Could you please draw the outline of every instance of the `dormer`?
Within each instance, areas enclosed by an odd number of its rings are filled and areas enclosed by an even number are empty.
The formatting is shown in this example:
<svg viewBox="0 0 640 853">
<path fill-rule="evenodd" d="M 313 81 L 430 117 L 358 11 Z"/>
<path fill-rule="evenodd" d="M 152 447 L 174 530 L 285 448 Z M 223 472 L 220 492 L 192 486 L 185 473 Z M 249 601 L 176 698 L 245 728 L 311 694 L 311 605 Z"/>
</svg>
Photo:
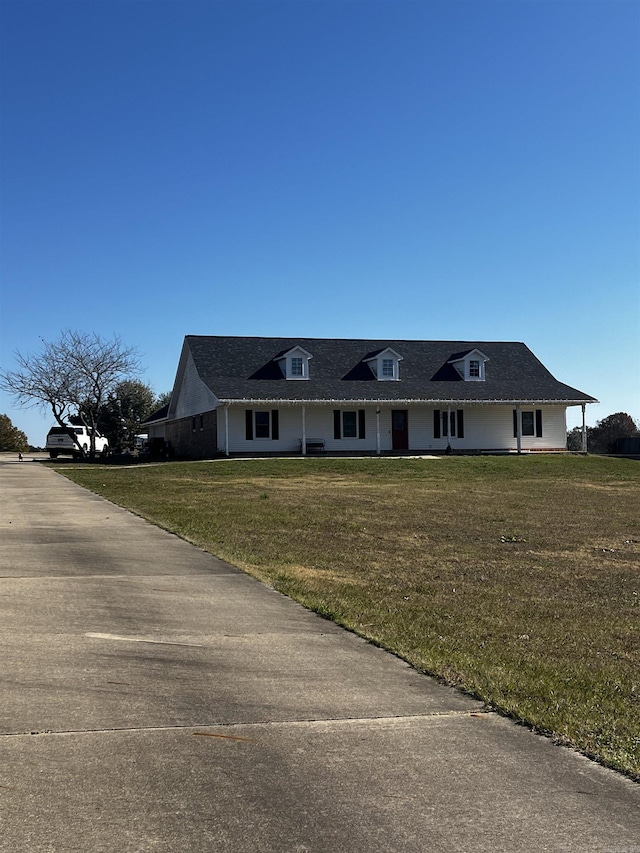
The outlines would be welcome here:
<svg viewBox="0 0 640 853">
<path fill-rule="evenodd" d="M 399 363 L 403 359 L 393 348 L 386 348 L 364 359 L 365 363 L 367 363 L 377 380 L 382 381 L 399 381 Z"/>
<path fill-rule="evenodd" d="M 279 364 L 285 378 L 293 380 L 307 380 L 309 377 L 309 361 L 313 356 L 300 346 L 296 346 L 279 356 L 275 359 Z"/>
<path fill-rule="evenodd" d="M 449 359 L 448 363 L 453 365 L 463 380 L 468 381 L 485 381 L 485 364 L 490 359 L 478 349 L 475 348 L 465 352 L 455 354 Z"/>
</svg>

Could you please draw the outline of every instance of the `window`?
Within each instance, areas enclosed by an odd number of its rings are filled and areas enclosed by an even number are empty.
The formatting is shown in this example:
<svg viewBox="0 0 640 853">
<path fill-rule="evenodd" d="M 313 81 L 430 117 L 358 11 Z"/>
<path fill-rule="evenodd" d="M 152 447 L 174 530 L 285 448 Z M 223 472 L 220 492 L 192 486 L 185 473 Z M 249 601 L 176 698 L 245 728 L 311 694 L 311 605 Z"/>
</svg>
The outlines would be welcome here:
<svg viewBox="0 0 640 853">
<path fill-rule="evenodd" d="M 338 440 L 343 439 L 364 439 L 366 435 L 366 425 L 365 410 L 361 409 L 357 411 L 334 410 L 334 439 Z"/>
<path fill-rule="evenodd" d="M 355 411 L 346 411 L 342 413 L 342 438 L 357 438 L 357 416 Z"/>
<path fill-rule="evenodd" d="M 466 381 L 483 382 L 486 378 L 486 364 L 489 360 L 487 356 L 478 349 L 475 348 L 464 353 L 458 353 L 453 355 L 447 363 L 453 366 L 461 378 Z"/>
<path fill-rule="evenodd" d="M 539 438 L 543 436 L 542 413 L 541 409 L 534 410 L 526 410 L 521 411 L 521 436 L 534 436 Z M 516 408 L 513 411 L 513 433 L 515 439 L 518 434 L 518 414 Z"/>
<path fill-rule="evenodd" d="M 390 358 L 384 358 L 382 361 L 382 376 L 386 378 L 394 378 L 394 360 Z"/>
<path fill-rule="evenodd" d="M 307 380 L 309 377 L 309 363 L 313 355 L 298 345 L 276 356 L 275 360 L 279 365 L 284 377 L 289 380 Z"/>
<path fill-rule="evenodd" d="M 434 412 L 434 439 L 451 436 L 452 437 L 464 438 L 464 410 L 459 410 L 451 411 L 435 409 Z"/>
<path fill-rule="evenodd" d="M 270 412 L 266 411 L 255 411 L 255 438 L 270 438 L 271 424 Z"/>
<path fill-rule="evenodd" d="M 279 414 L 278 410 L 245 410 L 245 437 L 248 441 L 256 439 L 263 439 L 279 440 Z"/>
<path fill-rule="evenodd" d="M 364 362 L 370 366 L 371 371 L 378 381 L 399 381 L 400 363 L 403 359 L 396 351 L 388 347 L 364 359 Z"/>
<path fill-rule="evenodd" d="M 534 415 L 533 411 L 524 411 L 521 413 L 522 421 L 522 436 L 534 436 Z"/>
</svg>

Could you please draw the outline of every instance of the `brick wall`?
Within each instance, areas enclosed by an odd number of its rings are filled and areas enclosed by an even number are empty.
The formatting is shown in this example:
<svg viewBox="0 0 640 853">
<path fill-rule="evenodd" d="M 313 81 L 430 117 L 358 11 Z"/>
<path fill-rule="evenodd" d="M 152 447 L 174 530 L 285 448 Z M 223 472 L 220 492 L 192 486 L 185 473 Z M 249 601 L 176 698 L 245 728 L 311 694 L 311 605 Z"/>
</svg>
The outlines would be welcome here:
<svg viewBox="0 0 640 853">
<path fill-rule="evenodd" d="M 217 420 L 215 411 L 210 411 L 198 416 L 167 422 L 165 430 L 165 439 L 170 448 L 170 452 L 174 457 L 197 458 L 212 458 L 217 455 Z"/>
</svg>

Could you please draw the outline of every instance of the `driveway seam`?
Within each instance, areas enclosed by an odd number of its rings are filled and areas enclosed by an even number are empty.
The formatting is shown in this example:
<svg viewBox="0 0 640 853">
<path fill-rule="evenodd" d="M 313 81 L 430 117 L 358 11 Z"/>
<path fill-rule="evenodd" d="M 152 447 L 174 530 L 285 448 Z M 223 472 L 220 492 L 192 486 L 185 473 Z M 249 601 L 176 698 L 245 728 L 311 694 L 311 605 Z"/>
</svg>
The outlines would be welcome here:
<svg viewBox="0 0 640 853">
<path fill-rule="evenodd" d="M 330 717 L 284 720 L 265 720 L 245 722 L 212 723 L 157 726 L 139 726 L 92 729 L 48 730 L 0 733 L 0 738 L 57 736 L 138 732 L 173 731 L 186 731 L 198 729 L 217 729 L 262 727 L 301 726 L 316 724 L 342 724 L 346 725 L 364 722 L 375 722 L 409 720 L 429 720 L 445 718 L 463 718 L 487 716 L 497 716 L 491 709 L 476 709 L 465 711 L 446 711 L 427 714 L 406 714 L 360 717 Z"/>
</svg>

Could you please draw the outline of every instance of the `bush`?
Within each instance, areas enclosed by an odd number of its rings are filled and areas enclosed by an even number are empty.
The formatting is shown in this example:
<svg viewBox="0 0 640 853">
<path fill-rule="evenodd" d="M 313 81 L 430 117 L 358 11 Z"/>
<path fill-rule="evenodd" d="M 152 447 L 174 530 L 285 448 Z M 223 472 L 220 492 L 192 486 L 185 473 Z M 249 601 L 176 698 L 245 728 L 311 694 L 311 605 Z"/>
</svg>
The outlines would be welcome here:
<svg viewBox="0 0 640 853">
<path fill-rule="evenodd" d="M 26 452 L 30 448 L 26 434 L 13 425 L 10 419 L 7 415 L 3 414 L 0 417 L 0 451 Z"/>
</svg>

